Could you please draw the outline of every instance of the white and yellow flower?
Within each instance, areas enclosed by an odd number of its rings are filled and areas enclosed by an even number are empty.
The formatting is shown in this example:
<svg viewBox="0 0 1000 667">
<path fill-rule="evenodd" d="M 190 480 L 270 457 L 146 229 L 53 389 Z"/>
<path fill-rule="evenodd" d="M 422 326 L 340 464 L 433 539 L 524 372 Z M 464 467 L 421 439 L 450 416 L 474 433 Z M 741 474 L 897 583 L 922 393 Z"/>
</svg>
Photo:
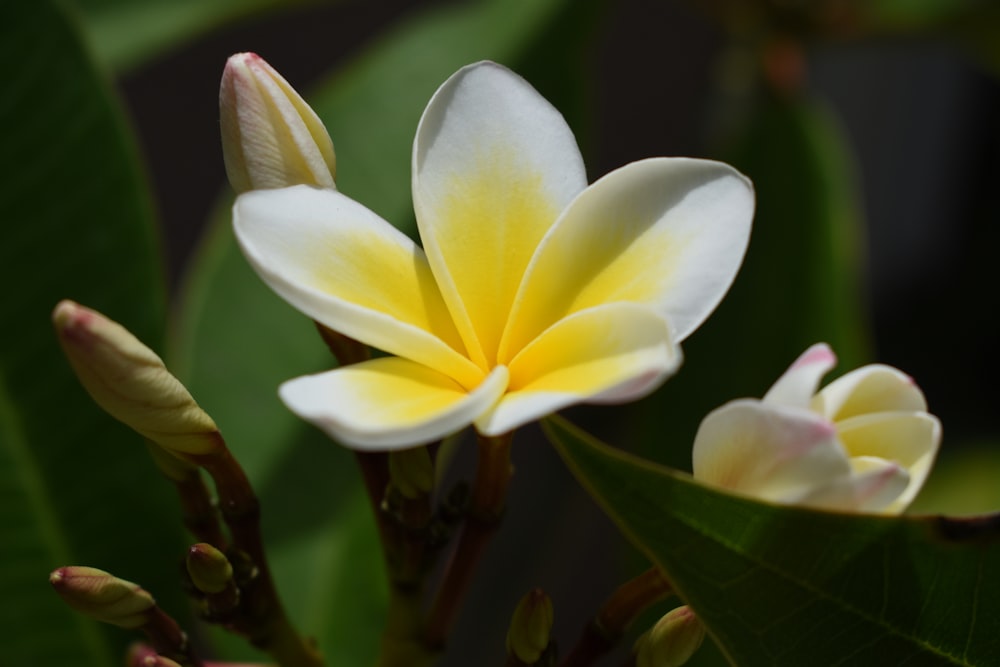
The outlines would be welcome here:
<svg viewBox="0 0 1000 667">
<path fill-rule="evenodd" d="M 940 421 L 928 413 L 923 394 L 910 377 L 887 365 L 870 365 L 851 371 L 816 393 L 822 376 L 836 365 L 836 357 L 826 344 L 817 344 L 807 350 L 782 376 L 762 399 L 737 399 L 717 409 L 704 418 L 695 440 L 693 455 L 694 475 L 699 480 L 763 500 L 829 509 L 896 514 L 903 511 L 923 485 L 937 452 L 941 435 Z"/>
<path fill-rule="evenodd" d="M 655 389 L 680 363 L 679 343 L 710 314 L 731 284 L 747 246 L 754 201 L 750 181 L 727 165 L 704 160 L 656 158 L 628 164 L 588 186 L 584 166 L 573 135 L 559 112 L 518 76 L 496 64 L 485 62 L 463 68 L 439 87 L 420 120 L 412 156 L 412 191 L 423 249 L 370 210 L 331 188 L 299 187 L 245 193 L 234 204 L 234 223 L 239 243 L 252 266 L 277 293 L 320 324 L 383 351 L 389 356 L 289 381 L 279 391 L 291 410 L 349 446 L 361 449 L 393 449 L 431 442 L 473 423 L 483 435 L 498 435 L 577 402 L 613 403 L 635 399 Z"/>
</svg>

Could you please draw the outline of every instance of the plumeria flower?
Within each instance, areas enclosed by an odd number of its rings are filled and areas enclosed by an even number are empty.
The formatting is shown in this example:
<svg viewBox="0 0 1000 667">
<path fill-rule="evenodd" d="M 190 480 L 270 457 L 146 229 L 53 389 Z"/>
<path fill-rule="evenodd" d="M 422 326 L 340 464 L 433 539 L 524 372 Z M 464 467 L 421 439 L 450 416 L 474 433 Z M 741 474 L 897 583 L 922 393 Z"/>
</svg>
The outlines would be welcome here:
<svg viewBox="0 0 1000 667">
<path fill-rule="evenodd" d="M 628 164 L 588 186 L 579 148 L 562 116 L 520 77 L 495 63 L 483 62 L 460 69 L 437 90 L 419 122 L 412 155 L 412 192 L 422 248 L 367 208 L 332 188 L 294 187 L 241 194 L 234 207 L 234 228 L 245 255 L 264 281 L 291 304 L 326 327 L 385 352 L 389 356 L 286 382 L 279 393 L 289 408 L 350 447 L 393 450 L 434 441 L 473 423 L 482 435 L 499 435 L 570 404 L 626 402 L 649 393 L 677 368 L 681 358 L 678 344 L 710 314 L 731 284 L 747 246 L 754 201 L 750 181 L 727 165 L 704 160 L 656 158 Z"/>
<path fill-rule="evenodd" d="M 942 435 L 939 421 L 928 412 L 923 394 L 910 377 L 887 365 L 870 365 L 854 370 L 816 392 L 822 377 L 837 364 L 835 356 L 825 343 L 810 347 L 782 376 L 762 399 L 741 399 L 730 402 L 706 416 L 696 436 L 693 454 L 694 477 L 705 482 L 767 501 L 838 510 L 900 514 L 913 499 L 929 474 Z"/>
</svg>

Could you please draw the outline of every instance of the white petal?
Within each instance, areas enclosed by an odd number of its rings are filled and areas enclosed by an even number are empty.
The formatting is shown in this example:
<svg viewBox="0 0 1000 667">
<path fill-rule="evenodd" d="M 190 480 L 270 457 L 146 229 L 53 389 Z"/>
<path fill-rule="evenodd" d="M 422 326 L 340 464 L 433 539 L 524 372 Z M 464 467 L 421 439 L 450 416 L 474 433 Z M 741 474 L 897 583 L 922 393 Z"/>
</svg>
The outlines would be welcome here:
<svg viewBox="0 0 1000 667">
<path fill-rule="evenodd" d="M 301 187 L 251 192 L 241 195 L 234 206 L 234 226 L 238 241 L 252 266 L 269 286 L 300 311 L 328 327 L 371 346 L 434 367 L 469 387 L 476 386 L 485 374 L 461 354 L 464 348 L 437 288 L 423 252 L 411 240 L 365 207 L 335 191 Z"/>
<path fill-rule="evenodd" d="M 830 484 L 816 489 L 798 500 L 797 504 L 814 508 L 855 512 L 875 512 L 892 513 L 887 508 L 903 493 L 910 481 L 909 473 L 896 463 L 873 457 L 859 457 L 851 459 L 852 473 L 850 477 L 838 479 Z"/>
<path fill-rule="evenodd" d="M 477 428 L 486 435 L 500 434 L 575 403 L 584 402 L 613 403 L 636 399 L 658 387 L 681 363 L 680 349 L 671 342 L 666 321 L 649 309 L 635 304 L 616 303 L 585 310 L 562 320 L 538 337 L 511 362 L 509 391 L 493 411 L 476 421 Z"/>
<path fill-rule="evenodd" d="M 658 158 L 635 162 L 613 171 L 579 194 L 539 246 L 515 301 L 515 310 L 501 348 L 501 361 L 512 357 L 537 334 L 565 315 L 609 302 L 630 301 L 651 307 L 669 322 L 674 340 L 679 342 L 699 326 L 720 301 L 735 277 L 747 246 L 755 199 L 750 182 L 733 168 L 718 162 L 680 158 Z"/>
<path fill-rule="evenodd" d="M 907 471 L 909 477 L 907 486 L 884 511 L 892 513 L 901 512 L 915 497 L 926 480 L 938 450 L 941 436 L 940 422 L 933 416 L 923 412 L 881 412 L 849 418 L 836 424 L 841 440 L 851 457 L 874 457 L 896 463 Z"/>
<path fill-rule="evenodd" d="M 352 448 L 360 450 L 384 450 L 401 449 L 435 441 L 461 429 L 496 404 L 507 385 L 508 374 L 505 367 L 498 367 L 471 393 L 447 376 L 405 359 L 387 357 L 289 381 L 280 386 L 280 396 L 287 406 L 299 416 L 317 426 L 333 438 Z"/>
<path fill-rule="evenodd" d="M 851 468 L 832 424 L 810 411 L 768 404 L 752 399 L 742 399 L 728 403 L 709 414 L 703 421 L 696 436 L 693 453 L 694 477 L 705 482 L 762 499 L 777 502 L 793 502 L 814 489 L 850 475 Z"/>
<path fill-rule="evenodd" d="M 785 405 L 803 408 L 809 408 L 814 394 L 817 392 L 822 377 L 836 365 L 836 358 L 829 346 L 823 342 L 812 346 L 798 358 L 770 389 L 763 400 L 768 403 Z"/>
<path fill-rule="evenodd" d="M 923 394 L 911 378 L 897 369 L 883 365 L 876 364 L 862 367 L 848 373 L 823 388 L 814 399 L 813 408 L 835 421 L 839 421 L 860 414 L 884 411 L 926 411 L 927 407 Z"/>
<path fill-rule="evenodd" d="M 564 208 L 586 185 L 586 174 L 574 137 L 559 112 L 521 78 L 495 63 L 483 62 L 463 68 L 446 81 L 433 96 L 420 122 L 413 150 L 413 199 L 422 241 L 434 272 L 472 358 L 485 367 L 494 364 L 498 343 L 517 289 L 527 265 L 539 242 Z"/>
</svg>

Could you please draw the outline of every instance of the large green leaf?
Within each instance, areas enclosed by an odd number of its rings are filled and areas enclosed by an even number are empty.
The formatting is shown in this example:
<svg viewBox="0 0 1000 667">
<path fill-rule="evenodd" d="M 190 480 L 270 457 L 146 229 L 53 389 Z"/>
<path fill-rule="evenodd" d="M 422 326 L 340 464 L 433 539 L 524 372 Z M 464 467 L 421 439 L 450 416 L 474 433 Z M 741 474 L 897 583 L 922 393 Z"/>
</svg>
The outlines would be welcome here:
<svg viewBox="0 0 1000 667">
<path fill-rule="evenodd" d="M 1000 665 L 1000 514 L 965 520 L 936 517 L 890 518 L 820 512 L 757 503 L 701 486 L 686 475 L 613 450 L 564 421 L 554 417 L 546 421 L 545 430 L 578 480 L 632 542 L 665 572 L 681 598 L 694 608 L 733 665 L 812 665 Z"/>
<path fill-rule="evenodd" d="M 821 341 L 829 342 L 840 358 L 842 369 L 849 369 L 867 360 L 867 325 L 860 286 L 861 230 L 852 162 L 836 124 L 822 107 L 804 100 L 762 96 L 723 156 L 754 181 L 757 205 L 747 256 L 730 292 L 716 312 L 684 344 L 685 364 L 661 391 L 632 409 L 637 416 L 636 440 L 639 452 L 675 467 L 689 467 L 689 447 L 702 416 L 732 398 L 761 395 L 808 345 Z M 660 435 L 669 424 L 671 443 L 665 443 Z"/>
<path fill-rule="evenodd" d="M 307 0 L 164 0 L 78 0 L 89 40 L 100 58 L 119 72 L 137 67 L 158 54 L 232 20 L 282 6 L 304 5 Z"/>
<path fill-rule="evenodd" d="M 331 664 L 367 664 L 373 659 L 384 614 L 386 593 L 373 523 L 350 455 L 288 413 L 276 398 L 276 385 L 292 376 L 329 368 L 333 362 L 310 322 L 271 293 L 251 271 L 233 242 L 227 214 L 217 220 L 192 269 L 181 305 L 174 355 L 177 367 L 203 406 L 213 415 L 261 494 L 264 516 L 264 528 L 279 586 L 298 625 L 317 637 Z M 414 230 L 409 173 L 411 143 L 421 112 L 437 86 L 462 65 L 486 58 L 514 64 L 556 24 L 560 9 L 572 6 L 567 0 L 493 0 L 425 11 L 382 37 L 318 88 L 310 101 L 328 126 L 338 152 L 338 187 L 411 234 Z M 563 21 L 566 31 L 579 29 L 578 21 Z M 226 653 L 237 648 L 226 641 Z"/>
<path fill-rule="evenodd" d="M 0 4 L 0 59 L 9 64 L 0 109 L 0 209 L 0 280 L 4 286 L 4 325 L 0 334 L 0 591 L 0 660 L 9 665 L 116 665 L 128 636 L 123 631 L 102 629 L 72 614 L 50 590 L 46 580 L 49 570 L 67 564 L 90 564 L 142 582 L 173 612 L 184 612 L 176 576 L 180 523 L 168 484 L 159 480 L 141 438 L 102 413 L 77 383 L 57 344 L 49 317 L 58 299 L 73 298 L 110 314 L 155 346 L 161 341 L 164 312 L 162 281 L 148 192 L 116 100 L 83 49 L 77 27 L 50 1 Z"/>
</svg>

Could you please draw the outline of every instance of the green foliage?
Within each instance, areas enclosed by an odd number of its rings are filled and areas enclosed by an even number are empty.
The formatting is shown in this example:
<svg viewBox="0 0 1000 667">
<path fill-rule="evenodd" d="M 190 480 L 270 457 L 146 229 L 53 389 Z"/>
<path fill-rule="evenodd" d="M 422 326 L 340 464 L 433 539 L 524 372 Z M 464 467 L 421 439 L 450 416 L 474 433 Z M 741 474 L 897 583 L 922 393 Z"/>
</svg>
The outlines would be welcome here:
<svg viewBox="0 0 1000 667">
<path fill-rule="evenodd" d="M 90 42 L 99 57 L 116 71 L 124 71 L 136 68 L 156 56 L 232 20 L 279 7 L 305 4 L 307 0 L 196 0 L 78 0 Z"/>
<path fill-rule="evenodd" d="M 664 571 L 680 597 L 693 607 L 727 657 L 736 665 L 850 664 L 855 665 L 993 665 L 1000 661 L 1000 514 L 965 520 L 933 517 L 892 518 L 819 512 L 757 503 L 701 486 L 685 475 L 610 449 L 557 417 L 545 421 L 545 430 L 576 477 L 630 540 Z"/>
<path fill-rule="evenodd" d="M 86 396 L 63 357 L 50 324 L 50 312 L 60 298 L 74 298 L 119 319 L 154 347 L 160 342 L 164 313 L 162 279 L 147 188 L 117 102 L 85 53 L 77 27 L 51 1 L 4 3 L 0 8 L 0 57 L 13 65 L 6 78 L 0 112 L 0 174 L 0 204 L 4 212 L 0 229 L 0 278 L 4 287 L 4 325 L 0 338 L 0 566 L 0 644 L 6 664 L 104 666 L 115 663 L 127 636 L 119 631 L 106 631 L 74 615 L 46 586 L 48 571 L 63 565 L 83 563 L 141 582 L 167 606 L 183 614 L 175 573 L 180 531 L 176 502 L 148 459 L 141 438 L 107 416 Z"/>
</svg>

